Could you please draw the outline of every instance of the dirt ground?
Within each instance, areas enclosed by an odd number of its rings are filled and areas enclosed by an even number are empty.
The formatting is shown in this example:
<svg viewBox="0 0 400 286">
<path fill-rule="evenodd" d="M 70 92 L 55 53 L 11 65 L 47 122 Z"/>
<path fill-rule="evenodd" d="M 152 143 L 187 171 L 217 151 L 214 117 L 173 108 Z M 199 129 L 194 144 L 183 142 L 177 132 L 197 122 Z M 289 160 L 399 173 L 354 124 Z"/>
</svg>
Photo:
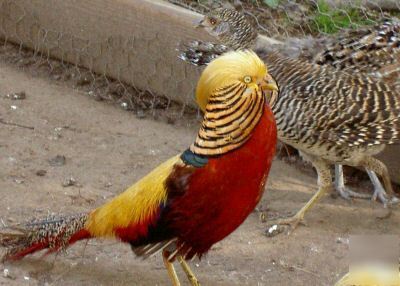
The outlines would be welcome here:
<svg viewBox="0 0 400 286">
<path fill-rule="evenodd" d="M 181 119 L 189 124 L 178 123 L 174 125 L 150 119 L 141 119 L 111 104 L 96 101 L 65 84 L 54 82 L 43 76 L 32 75 L 0 60 L 0 207 L 0 223 L 8 224 L 26 220 L 33 216 L 44 216 L 50 212 L 63 213 L 84 212 L 100 205 L 122 191 L 164 160 L 184 150 L 193 140 L 196 129 L 193 120 Z M 331 285 L 347 271 L 348 235 L 358 233 L 399 234 L 400 213 L 396 208 L 388 218 L 380 219 L 386 212 L 379 203 L 366 201 L 348 202 L 328 195 L 307 217 L 307 225 L 299 228 L 292 235 L 282 234 L 272 238 L 265 236 L 266 225 L 259 220 L 259 212 L 255 211 L 237 231 L 216 246 L 200 261 L 193 262 L 192 266 L 203 285 Z M 114 241 L 90 241 L 87 245 L 78 242 L 67 253 L 43 258 L 39 255 L 26 258 L 22 262 L 0 265 L 0 285 L 170 285 L 160 255 L 144 261 L 134 257 L 128 246 Z M 313 172 L 303 170 L 276 160 L 270 175 L 266 192 L 259 206 L 259 210 L 266 210 L 269 216 L 284 215 L 299 209 L 316 189 L 316 178 Z M 26 100 L 16 101 L 5 98 L 6 93 L 26 91 Z M 58 155 L 66 157 L 65 165 L 59 166 L 52 159 Z M 77 183 L 73 186 L 62 186 L 72 176 Z M 363 189 L 368 192 L 369 184 L 362 182 Z M 180 269 L 183 285 L 188 285 Z M 9 274 L 3 275 L 5 269 Z"/>
</svg>

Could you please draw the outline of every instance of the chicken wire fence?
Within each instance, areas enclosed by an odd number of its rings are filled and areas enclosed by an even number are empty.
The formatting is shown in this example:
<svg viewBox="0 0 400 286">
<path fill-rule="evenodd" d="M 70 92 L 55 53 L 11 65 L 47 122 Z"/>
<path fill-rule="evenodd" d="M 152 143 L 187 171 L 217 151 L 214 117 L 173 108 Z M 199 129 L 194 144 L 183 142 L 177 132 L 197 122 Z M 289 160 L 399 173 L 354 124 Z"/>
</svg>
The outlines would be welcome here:
<svg viewBox="0 0 400 286">
<path fill-rule="evenodd" d="M 396 0 L 253 0 L 241 1 L 237 0 L 231 1 L 199 0 L 195 1 L 191 0 L 168 0 L 172 3 L 200 13 L 204 14 L 214 9 L 222 7 L 240 10 L 252 21 L 257 28 L 259 33 L 273 38 L 284 39 L 288 37 L 303 37 L 309 35 L 316 36 L 314 37 L 332 35 L 348 29 L 357 29 L 365 26 L 378 24 L 384 19 L 395 17 L 400 15 L 400 1 Z"/>
<path fill-rule="evenodd" d="M 66 31 L 62 27 L 62 22 L 69 16 L 61 17 L 63 11 L 57 7 L 52 8 L 54 13 L 51 18 L 45 19 L 37 14 L 33 7 L 35 1 L 28 1 L 0 0 L 0 55 L 4 60 L 32 73 L 46 76 L 55 81 L 68 84 L 74 88 L 82 91 L 97 100 L 104 100 L 118 103 L 123 109 L 133 111 L 141 118 L 151 116 L 156 118 L 161 117 L 169 123 L 173 123 L 186 114 L 200 114 L 194 107 L 193 93 L 196 82 L 188 79 L 188 75 L 196 78 L 200 72 L 189 66 L 177 71 L 162 64 L 162 59 L 165 53 L 161 48 L 154 48 L 154 41 L 157 41 L 158 33 L 151 40 L 140 34 L 122 35 L 117 33 L 99 41 L 82 37 Z M 163 73 L 166 88 L 169 92 L 165 94 L 159 93 L 153 90 L 155 76 L 159 73 Z M 149 54 L 144 64 L 135 62 L 138 50 Z M 187 91 L 179 96 L 169 97 L 173 89 Z M 140 87 L 131 83 L 135 81 L 141 83 Z M 176 55 L 176 62 L 179 62 Z M 174 49 L 172 53 L 177 53 Z"/>
<path fill-rule="evenodd" d="M 158 35 L 150 39 L 135 35 L 115 35 L 101 42 L 95 42 L 56 28 L 61 25 L 44 24 L 24 1 L 0 0 L 0 36 L 3 42 L 0 54 L 4 59 L 15 64 L 24 69 L 38 70 L 47 73 L 52 80 L 69 82 L 76 88 L 84 91 L 98 100 L 108 100 L 116 102 L 124 109 L 134 111 L 139 116 L 146 116 L 147 112 L 156 117 L 168 110 L 167 118 L 170 123 L 182 117 L 184 113 L 199 114 L 193 107 L 193 92 L 200 69 L 192 67 L 185 67 L 182 72 L 158 63 L 163 56 L 163 50 L 153 48 Z M 218 7 L 234 7 L 243 11 L 256 26 L 261 34 L 278 39 L 311 37 L 316 38 L 334 37 L 343 30 L 354 29 L 378 23 L 384 19 L 400 15 L 400 0 L 310 0 L 306 1 L 284 0 L 243 1 L 169 0 L 168 2 L 203 14 Z M 148 54 L 144 65 L 149 67 L 150 73 L 141 73 L 143 63 L 136 63 L 134 59 L 138 49 L 144 49 Z M 164 73 L 163 82 L 169 92 L 163 93 L 153 89 L 154 74 Z M 129 78 L 140 78 L 141 86 L 136 86 Z M 186 91 L 179 97 L 171 97 L 175 87 L 176 93 Z M 123 57 L 115 56 L 121 49 L 125 52 Z M 95 68 L 99 61 L 102 62 L 103 68 Z M 28 21 L 30 26 L 28 30 L 22 28 Z M 118 67 L 110 74 L 111 66 Z M 184 65 L 177 58 L 176 65 Z M 66 20 L 60 16 L 60 21 Z M 58 21 L 57 17 L 53 20 Z"/>
</svg>

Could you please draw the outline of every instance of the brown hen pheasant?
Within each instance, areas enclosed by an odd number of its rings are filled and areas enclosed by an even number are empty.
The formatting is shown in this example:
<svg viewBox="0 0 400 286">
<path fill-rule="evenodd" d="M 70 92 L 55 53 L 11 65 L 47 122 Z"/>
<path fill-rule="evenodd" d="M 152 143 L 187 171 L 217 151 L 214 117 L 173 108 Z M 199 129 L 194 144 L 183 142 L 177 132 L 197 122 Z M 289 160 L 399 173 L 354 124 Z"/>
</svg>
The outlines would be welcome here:
<svg viewBox="0 0 400 286">
<path fill-rule="evenodd" d="M 317 170 L 319 190 L 295 216 L 276 222 L 282 224 L 288 224 L 294 227 L 303 220 L 305 214 L 332 186 L 331 164 L 337 164 L 364 167 L 370 175 L 376 190 L 375 194 L 386 204 L 396 202 L 387 168 L 383 163 L 374 157 L 384 149 L 386 145 L 400 143 L 400 99 L 394 88 L 373 76 L 360 73 L 350 74 L 329 66 L 323 66 L 285 57 L 276 52 L 270 52 L 266 47 L 257 51 L 270 67 L 270 71 L 280 87 L 279 94 L 272 97 L 271 105 L 278 125 L 278 136 L 281 141 L 298 149 L 303 157 L 309 160 Z M 216 9 L 202 19 L 201 25 L 211 34 L 217 37 L 223 45 L 213 45 L 221 50 L 237 49 L 254 46 L 257 34 L 245 17 L 235 10 L 225 9 Z M 187 50 L 181 54 L 181 58 L 196 65 L 205 64 L 204 58 L 217 55 L 210 49 L 197 49 L 196 42 L 187 46 Z M 385 188 L 376 188 L 380 183 L 375 173 L 382 177 Z M 208 48 L 214 46 L 208 43 Z"/>
<path fill-rule="evenodd" d="M 354 72 L 359 72 L 380 78 L 386 82 L 395 85 L 398 92 L 400 89 L 400 21 L 396 19 L 388 19 L 382 23 L 374 26 L 356 30 L 351 30 L 345 33 L 338 38 L 323 51 L 314 58 L 314 62 L 320 65 L 329 65 L 341 71 Z M 341 165 L 335 164 L 335 187 L 343 197 L 361 197 L 363 196 L 350 190 L 344 185 L 343 169 Z M 375 191 L 372 197 L 374 199 L 378 198 L 385 204 L 386 193 L 383 187 L 375 173 L 367 170 L 370 179 L 374 186 Z"/>
</svg>

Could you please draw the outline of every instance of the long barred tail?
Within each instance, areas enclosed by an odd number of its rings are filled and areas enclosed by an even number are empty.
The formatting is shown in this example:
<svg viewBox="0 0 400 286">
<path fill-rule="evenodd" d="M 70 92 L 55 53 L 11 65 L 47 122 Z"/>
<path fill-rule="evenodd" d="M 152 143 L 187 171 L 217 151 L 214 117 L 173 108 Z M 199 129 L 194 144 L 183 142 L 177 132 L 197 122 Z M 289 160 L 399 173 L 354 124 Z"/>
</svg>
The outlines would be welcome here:
<svg viewBox="0 0 400 286">
<path fill-rule="evenodd" d="M 0 228 L 0 247 L 4 247 L 6 251 L 1 260 L 17 260 L 22 258 L 27 255 L 47 248 L 49 253 L 67 248 L 70 245 L 79 240 L 90 238 L 90 234 L 84 227 L 88 218 L 88 214 L 74 214 L 76 215 L 64 216 L 48 216 L 47 218 L 40 220 L 33 220 L 27 223 L 11 227 Z"/>
</svg>

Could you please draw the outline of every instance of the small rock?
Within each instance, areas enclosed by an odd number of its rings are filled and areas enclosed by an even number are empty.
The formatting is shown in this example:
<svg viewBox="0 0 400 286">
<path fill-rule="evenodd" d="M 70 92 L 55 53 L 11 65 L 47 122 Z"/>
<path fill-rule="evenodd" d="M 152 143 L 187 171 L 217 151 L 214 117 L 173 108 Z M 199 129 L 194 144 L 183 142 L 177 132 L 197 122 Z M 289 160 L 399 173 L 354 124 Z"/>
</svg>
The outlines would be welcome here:
<svg viewBox="0 0 400 286">
<path fill-rule="evenodd" d="M 315 245 L 312 245 L 310 248 L 311 251 L 314 252 L 318 253 L 319 252 L 319 248 Z"/>
<path fill-rule="evenodd" d="M 150 155 L 154 156 L 161 153 L 161 151 L 157 149 L 150 149 L 149 152 Z"/>
<path fill-rule="evenodd" d="M 272 227 L 267 228 L 266 232 L 266 236 L 268 237 L 272 237 L 277 235 L 278 234 L 283 232 L 284 230 L 284 228 L 280 226 L 275 224 L 275 225 L 270 226 Z"/>
<path fill-rule="evenodd" d="M 8 269 L 4 269 L 3 272 L 3 277 L 9 279 L 15 280 L 16 278 L 15 276 L 11 275 Z"/>
<path fill-rule="evenodd" d="M 12 100 L 24 100 L 26 97 L 26 95 L 24 91 L 22 91 L 20 92 L 7 94 L 6 97 Z"/>
<path fill-rule="evenodd" d="M 23 179 L 19 179 L 15 178 L 14 181 L 15 183 L 19 184 L 23 184 L 24 182 L 24 180 Z"/>
<path fill-rule="evenodd" d="M 13 164 L 16 163 L 17 159 L 16 161 L 16 158 L 10 156 L 9 158 L 8 156 L 8 161 Z"/>
<path fill-rule="evenodd" d="M 48 161 L 51 167 L 52 166 L 61 166 L 65 165 L 66 161 L 66 157 L 62 155 L 58 155 L 54 157 L 48 160 Z"/>
<path fill-rule="evenodd" d="M 4 269 L 3 272 L 3 276 L 7 278 L 9 275 L 9 270 L 8 269 Z"/>
<path fill-rule="evenodd" d="M 121 106 L 124 110 L 128 110 L 129 108 L 129 107 L 128 103 L 124 102 L 123 103 L 122 101 Z"/>
<path fill-rule="evenodd" d="M 349 244 L 349 239 L 347 238 L 337 237 L 336 239 L 336 243 L 339 244 Z"/>
<path fill-rule="evenodd" d="M 277 230 L 278 226 L 276 225 L 274 225 L 272 226 L 268 229 L 269 234 L 270 233 L 271 233 Z"/>
<path fill-rule="evenodd" d="M 48 139 L 54 141 L 58 140 L 63 137 L 62 136 L 62 135 L 58 133 L 56 133 L 53 135 L 48 136 Z"/>
<path fill-rule="evenodd" d="M 24 276 L 24 280 L 29 281 L 30 279 L 30 277 L 26 276 Z"/>
<path fill-rule="evenodd" d="M 64 181 L 62 184 L 63 187 L 67 187 L 76 185 L 77 182 L 76 181 L 73 177 L 69 177 L 71 178 L 68 178 L 65 180 Z"/>
<path fill-rule="evenodd" d="M 97 93 L 96 93 L 92 90 L 91 89 L 88 93 L 88 95 L 92 97 L 97 101 L 101 101 L 104 99 Z"/>
<path fill-rule="evenodd" d="M 42 169 L 41 170 L 37 170 L 36 173 L 37 176 L 45 176 L 47 173 L 47 171 Z"/>
<path fill-rule="evenodd" d="M 18 106 L 12 105 L 9 107 L 13 110 L 16 110 L 18 108 L 16 107 Z"/>
</svg>

